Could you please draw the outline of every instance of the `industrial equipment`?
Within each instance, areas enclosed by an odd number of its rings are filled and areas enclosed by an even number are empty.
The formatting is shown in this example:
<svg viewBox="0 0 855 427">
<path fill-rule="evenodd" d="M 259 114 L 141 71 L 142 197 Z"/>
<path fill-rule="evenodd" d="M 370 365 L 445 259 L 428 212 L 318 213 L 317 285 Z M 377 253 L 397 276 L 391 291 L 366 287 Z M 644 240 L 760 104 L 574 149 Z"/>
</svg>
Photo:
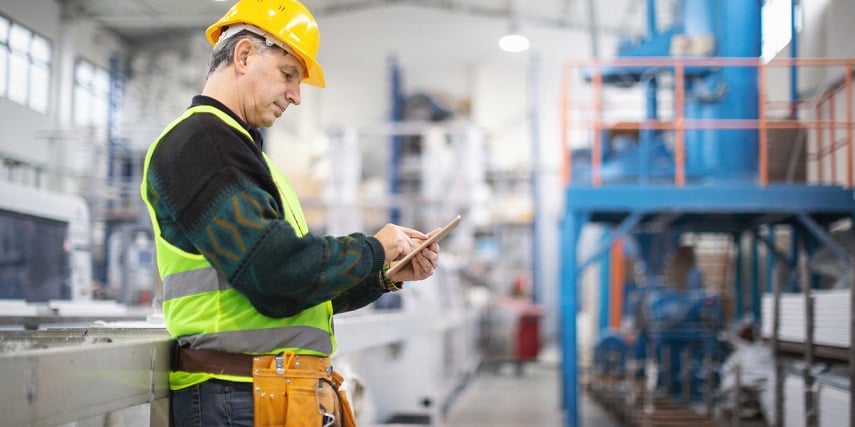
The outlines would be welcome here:
<svg viewBox="0 0 855 427">
<path fill-rule="evenodd" d="M 47 329 L 35 331 L 0 330 L 0 373 L 6 385 L 0 389 L 0 407 L 4 425 L 34 425 L 51 426 L 68 424 L 87 425 L 168 426 L 168 374 L 173 341 L 163 328 L 154 323 L 147 327 L 137 324 L 132 327 L 80 327 Z"/>
<path fill-rule="evenodd" d="M 91 300 L 91 236 L 89 210 L 83 199 L 69 195 L 48 192 L 43 190 L 4 182 L 0 182 L 0 239 L 0 299 L 10 299 L 31 302 L 46 302 L 52 300 Z"/>
<path fill-rule="evenodd" d="M 497 372 L 506 362 L 514 365 L 516 374 L 521 376 L 524 372 L 524 364 L 538 360 L 541 348 L 541 320 L 543 313 L 543 307 L 524 297 L 499 297 L 488 310 L 486 319 L 489 325 L 485 346 L 484 364 L 491 365 Z"/>
<path fill-rule="evenodd" d="M 698 426 L 698 421 L 688 408 L 694 403 L 704 401 L 707 418 L 713 417 L 714 389 L 719 367 L 727 352 L 716 336 L 727 324 L 726 312 L 761 320 L 761 288 L 772 292 L 775 263 L 805 272 L 797 260 L 823 246 L 849 266 L 850 255 L 829 237 L 830 229 L 855 214 L 851 175 L 845 182 L 807 182 L 805 149 L 811 128 L 821 137 L 822 117 L 811 123 L 811 111 L 802 112 L 800 95 L 793 89 L 784 111 L 771 102 L 780 92 L 765 77 L 776 63 L 765 64 L 760 58 L 761 3 L 735 0 L 684 0 L 676 2 L 678 20 L 663 30 L 656 19 L 656 0 L 647 1 L 647 35 L 620 43 L 617 59 L 574 63 L 568 78 L 583 78 L 592 90 L 580 102 L 566 91 L 562 122 L 566 148 L 566 208 L 562 232 L 563 367 L 578 366 L 576 319 L 583 271 L 599 264 L 599 310 L 593 309 L 600 332 L 593 371 L 619 398 L 628 423 L 654 422 L 661 413 Z M 683 241 L 702 242 L 708 236 L 727 241 L 718 266 L 707 269 L 720 278 L 698 290 L 666 280 L 669 258 Z M 563 370 L 566 426 L 579 426 L 578 397 L 579 376 L 575 369 Z M 582 230 L 589 224 L 605 224 L 603 239 L 583 257 L 579 247 Z M 632 241 L 638 251 L 631 268 L 613 255 L 623 241 Z M 605 108 L 623 103 L 645 106 L 642 118 Z M 777 248 L 776 235 L 787 229 L 793 249 L 787 254 Z M 849 65 L 826 62 L 806 63 L 832 67 L 841 65 L 849 83 Z M 767 255 L 765 276 L 761 279 L 759 248 Z M 679 414 L 661 398 L 682 403 Z M 781 413 L 781 395 L 776 396 L 772 411 Z M 787 63 L 794 79 L 798 58 Z M 810 290 L 811 279 L 803 279 L 802 289 Z M 832 126 L 852 127 L 850 119 Z M 592 104 L 573 109 L 573 101 Z M 619 376 L 622 383 L 609 382 Z"/>
<path fill-rule="evenodd" d="M 0 326 L 7 328 L 38 329 L 40 325 L 53 324 L 78 325 L 97 320 L 144 320 L 151 310 L 147 307 L 135 311 L 112 300 L 97 300 L 93 298 L 94 288 L 92 277 L 92 232 L 88 206 L 82 197 L 4 182 L 0 182 L 0 192 L 5 196 L 0 199 Z"/>
<path fill-rule="evenodd" d="M 108 315 L 99 321 L 84 323 L 73 316 L 65 320 L 79 324 L 73 327 L 44 325 L 38 330 L 0 330 L 0 376 L 19 386 L 0 388 L 0 408 L 4 422 L 13 425 L 62 425 L 75 422 L 81 425 L 168 426 L 168 377 L 174 341 L 166 331 L 162 320 L 156 312 L 143 321 L 118 321 Z M 438 424 L 459 390 L 481 363 L 477 336 L 479 312 L 469 309 L 466 293 L 461 287 L 453 257 L 447 256 L 431 279 L 408 287 L 398 308 L 368 307 L 336 317 L 335 323 L 339 347 L 332 360 L 337 369 L 346 375 L 345 384 L 361 426 L 409 421 L 424 424 Z"/>
</svg>

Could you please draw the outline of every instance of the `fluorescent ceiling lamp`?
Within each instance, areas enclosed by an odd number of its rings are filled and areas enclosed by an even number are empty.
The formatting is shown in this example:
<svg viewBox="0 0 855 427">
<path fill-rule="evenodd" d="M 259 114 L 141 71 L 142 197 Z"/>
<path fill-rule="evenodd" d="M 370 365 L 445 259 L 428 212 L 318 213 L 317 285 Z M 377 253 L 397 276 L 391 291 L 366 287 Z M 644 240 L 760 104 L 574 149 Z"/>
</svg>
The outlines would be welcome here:
<svg viewBox="0 0 855 427">
<path fill-rule="evenodd" d="M 522 52 L 528 50 L 530 46 L 530 42 L 525 36 L 518 34 L 507 34 L 499 39 L 498 43 L 500 48 L 505 51 L 514 53 L 517 52 Z"/>
</svg>

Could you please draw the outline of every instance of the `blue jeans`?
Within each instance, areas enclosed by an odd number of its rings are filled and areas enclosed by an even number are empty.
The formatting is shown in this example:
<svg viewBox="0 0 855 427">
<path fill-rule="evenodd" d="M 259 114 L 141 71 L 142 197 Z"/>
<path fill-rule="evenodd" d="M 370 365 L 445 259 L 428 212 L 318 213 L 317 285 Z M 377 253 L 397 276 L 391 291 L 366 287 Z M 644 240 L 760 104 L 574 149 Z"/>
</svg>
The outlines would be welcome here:
<svg viewBox="0 0 855 427">
<path fill-rule="evenodd" d="M 173 391 L 171 401 L 174 426 L 179 427 L 253 427 L 253 395 L 251 383 L 240 383 L 216 380 L 210 380 L 203 383 L 180 390 Z"/>
</svg>

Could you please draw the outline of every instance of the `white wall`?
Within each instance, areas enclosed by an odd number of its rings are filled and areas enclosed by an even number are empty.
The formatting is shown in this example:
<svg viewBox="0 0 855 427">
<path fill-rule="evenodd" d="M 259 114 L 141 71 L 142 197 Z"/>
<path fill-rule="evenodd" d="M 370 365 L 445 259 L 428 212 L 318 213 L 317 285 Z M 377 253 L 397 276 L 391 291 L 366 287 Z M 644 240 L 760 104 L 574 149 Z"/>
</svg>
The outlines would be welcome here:
<svg viewBox="0 0 855 427">
<path fill-rule="evenodd" d="M 104 141 L 91 141 L 91 132 L 79 132 L 71 129 L 72 107 L 73 69 L 75 61 L 79 58 L 83 58 L 99 66 L 109 69 L 109 58 L 113 55 L 121 55 L 126 52 L 119 37 L 101 30 L 93 23 L 82 20 L 64 20 L 61 6 L 55 1 L 6 0 L 0 6 L 0 13 L 49 39 L 53 50 L 51 69 L 52 87 L 50 91 L 50 105 L 46 115 L 0 97 L 0 153 L 28 163 L 48 166 L 52 176 L 40 184 L 59 191 L 69 191 L 74 190 L 62 176 L 82 168 L 74 163 L 88 158 L 75 156 L 81 142 L 104 145 Z"/>
<path fill-rule="evenodd" d="M 855 57 L 855 46 L 852 42 L 855 37 L 855 30 L 852 25 L 855 15 L 855 2 L 844 0 L 815 0 L 802 2 L 802 27 L 797 40 L 797 55 L 801 58 L 835 58 L 842 59 Z M 798 90 L 801 96 L 819 97 L 830 85 L 844 81 L 846 71 L 842 65 L 819 67 L 798 67 Z M 825 156 L 820 165 L 816 161 L 808 163 L 808 179 L 814 182 L 835 183 L 846 183 L 847 163 L 855 160 L 846 158 L 845 145 L 841 144 L 846 136 L 845 129 L 838 129 L 833 135 L 839 146 L 834 160 L 836 175 L 832 178 L 830 171 L 832 161 L 830 156 Z M 845 91 L 840 91 L 832 101 L 836 114 L 835 119 L 838 123 L 846 119 L 845 115 L 847 104 L 852 106 L 855 100 L 846 100 Z M 789 100 L 789 68 L 784 68 L 775 71 L 775 80 L 782 89 L 777 96 L 779 100 L 783 94 Z M 818 152 L 816 132 L 809 132 L 808 154 Z M 812 121 L 818 119 L 813 113 L 813 105 L 809 104 L 802 112 L 800 118 Z M 775 58 L 790 58 L 791 44 L 788 44 Z M 824 129 L 822 135 L 826 147 L 830 145 L 831 133 Z M 830 120 L 829 105 L 827 102 L 824 106 L 824 120 Z"/>
<path fill-rule="evenodd" d="M 34 130 L 49 126 L 52 121 L 52 115 L 40 113 L 4 98 L 0 97 L 0 116 L 4 122 L 0 129 L 0 152 L 5 156 L 13 157 L 19 160 L 40 164 L 45 164 L 49 155 L 49 145 L 43 141 L 37 141 L 34 134 Z M 12 20 L 49 39 L 52 43 L 54 51 L 54 62 L 58 57 L 57 41 L 59 33 L 59 7 L 54 1 L 31 2 L 22 0 L 5 1 L 0 8 L 0 13 Z"/>
</svg>

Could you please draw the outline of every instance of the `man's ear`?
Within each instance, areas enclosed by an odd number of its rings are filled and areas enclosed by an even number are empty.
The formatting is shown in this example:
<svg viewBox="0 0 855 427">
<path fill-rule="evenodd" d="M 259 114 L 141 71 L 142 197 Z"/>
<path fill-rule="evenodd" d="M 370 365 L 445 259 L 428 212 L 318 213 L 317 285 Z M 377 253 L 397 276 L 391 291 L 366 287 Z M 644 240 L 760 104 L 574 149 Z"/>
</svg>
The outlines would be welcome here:
<svg viewBox="0 0 855 427">
<path fill-rule="evenodd" d="M 247 63 L 249 57 L 253 52 L 255 48 L 254 44 L 248 38 L 244 38 L 237 43 L 234 48 L 234 59 L 233 59 L 236 69 L 242 72 L 242 71 L 246 69 Z"/>
</svg>

